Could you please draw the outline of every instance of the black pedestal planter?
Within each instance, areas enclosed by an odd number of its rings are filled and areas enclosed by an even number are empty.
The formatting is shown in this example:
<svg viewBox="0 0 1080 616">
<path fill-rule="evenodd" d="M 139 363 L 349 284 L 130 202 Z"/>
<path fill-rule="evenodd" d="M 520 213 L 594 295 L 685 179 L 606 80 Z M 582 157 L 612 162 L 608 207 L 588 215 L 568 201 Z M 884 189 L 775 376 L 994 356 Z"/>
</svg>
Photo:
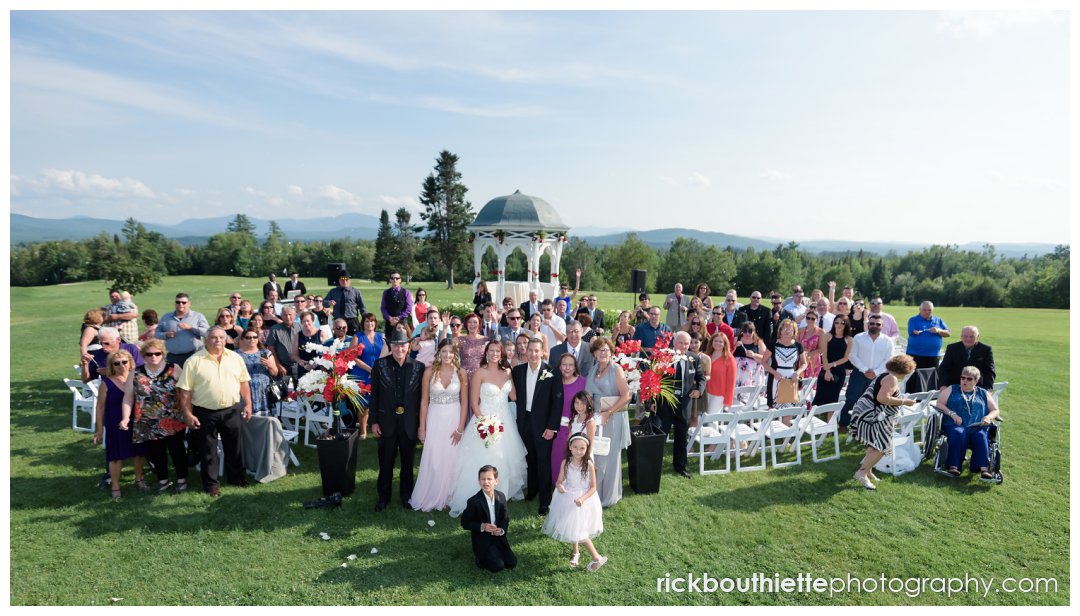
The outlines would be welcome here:
<svg viewBox="0 0 1080 616">
<path fill-rule="evenodd" d="M 358 431 L 353 430 L 347 439 L 341 440 L 328 440 L 316 439 L 316 445 L 322 482 L 323 497 L 327 497 L 336 492 L 346 495 L 351 494 L 355 489 L 355 480 L 357 460 Z"/>
<path fill-rule="evenodd" d="M 660 479 L 667 436 L 664 432 L 650 433 L 648 428 L 644 426 L 631 426 L 631 443 L 628 449 L 629 476 L 631 488 L 638 494 L 647 494 L 658 493 L 660 486 Z"/>
</svg>

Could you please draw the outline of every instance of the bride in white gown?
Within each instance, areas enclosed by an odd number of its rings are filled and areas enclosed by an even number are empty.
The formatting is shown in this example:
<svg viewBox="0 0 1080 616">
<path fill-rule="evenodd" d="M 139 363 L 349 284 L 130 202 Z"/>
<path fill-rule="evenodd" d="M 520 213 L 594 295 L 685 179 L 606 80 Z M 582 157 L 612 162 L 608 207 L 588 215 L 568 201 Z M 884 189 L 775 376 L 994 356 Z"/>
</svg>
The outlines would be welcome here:
<svg viewBox="0 0 1080 616">
<path fill-rule="evenodd" d="M 469 390 L 471 401 L 472 415 L 459 445 L 449 506 L 451 517 L 458 517 L 466 507 L 467 500 L 479 491 L 478 470 L 488 463 L 498 469 L 499 490 L 509 499 L 523 499 L 527 476 L 526 449 L 517 430 L 513 403 L 509 401 L 514 389 L 508 364 L 503 357 L 502 344 L 496 341 L 487 344 L 479 368 L 473 375 Z M 483 415 L 496 416 L 503 423 L 504 431 L 499 441 L 486 448 L 475 427 L 475 417 Z"/>
</svg>

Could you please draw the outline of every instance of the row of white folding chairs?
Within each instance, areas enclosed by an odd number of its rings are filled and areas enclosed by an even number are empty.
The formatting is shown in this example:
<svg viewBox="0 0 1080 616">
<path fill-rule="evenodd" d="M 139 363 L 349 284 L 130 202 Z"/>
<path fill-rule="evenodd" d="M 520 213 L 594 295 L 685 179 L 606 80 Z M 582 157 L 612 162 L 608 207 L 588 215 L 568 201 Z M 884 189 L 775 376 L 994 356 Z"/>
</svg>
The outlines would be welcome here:
<svg viewBox="0 0 1080 616">
<path fill-rule="evenodd" d="M 733 407 L 721 412 L 709 413 L 700 417 L 698 429 L 691 440 L 691 447 L 696 443 L 698 451 L 690 455 L 698 457 L 700 475 L 726 473 L 731 471 L 731 458 L 735 457 L 735 471 L 762 470 L 767 466 L 766 454 L 771 452 L 772 465 L 777 468 L 802 464 L 802 447 L 811 446 L 813 462 L 827 461 L 840 458 L 839 435 L 837 423 L 842 402 L 808 409 L 804 406 L 789 406 L 777 409 L 754 410 L 747 406 Z M 818 452 L 831 434 L 834 441 L 834 453 L 826 458 Z M 725 464 L 722 469 L 706 470 L 706 458 L 718 461 L 722 455 Z M 760 464 L 743 466 L 743 452 L 760 457 Z M 794 461 L 779 462 L 778 452 L 792 450 L 795 455 Z"/>
</svg>

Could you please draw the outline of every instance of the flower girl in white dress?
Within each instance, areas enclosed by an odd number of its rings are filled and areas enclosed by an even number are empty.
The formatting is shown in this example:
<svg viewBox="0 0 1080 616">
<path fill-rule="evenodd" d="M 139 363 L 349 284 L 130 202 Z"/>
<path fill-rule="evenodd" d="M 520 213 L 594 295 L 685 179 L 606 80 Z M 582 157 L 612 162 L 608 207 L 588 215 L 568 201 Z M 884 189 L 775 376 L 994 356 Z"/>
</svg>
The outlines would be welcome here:
<svg viewBox="0 0 1080 616">
<path fill-rule="evenodd" d="M 569 566 L 576 567 L 579 561 L 579 543 L 584 544 L 592 559 L 587 567 L 588 571 L 596 571 L 609 560 L 597 552 L 591 540 L 603 532 L 602 509 L 600 499 L 596 492 L 596 471 L 591 459 L 591 446 L 586 435 L 578 433 L 572 435 L 568 442 L 568 454 L 562 465 L 548 514 L 541 532 L 555 539 L 573 544 L 573 551 Z"/>
</svg>

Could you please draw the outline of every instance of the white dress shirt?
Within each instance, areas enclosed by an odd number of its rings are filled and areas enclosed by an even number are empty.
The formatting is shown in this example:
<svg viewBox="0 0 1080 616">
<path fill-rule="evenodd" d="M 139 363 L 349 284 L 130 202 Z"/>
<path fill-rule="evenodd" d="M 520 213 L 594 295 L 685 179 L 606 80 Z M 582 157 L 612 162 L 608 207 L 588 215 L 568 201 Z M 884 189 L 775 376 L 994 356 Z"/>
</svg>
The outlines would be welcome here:
<svg viewBox="0 0 1080 616">
<path fill-rule="evenodd" d="M 864 373 L 871 370 L 878 375 L 885 373 L 885 364 L 895 353 L 895 347 L 893 341 L 887 336 L 880 333 L 875 341 L 868 332 L 861 332 L 854 337 L 852 351 L 849 360 L 856 370 Z"/>
<path fill-rule="evenodd" d="M 526 412 L 531 412 L 531 406 L 540 370 L 541 364 L 538 364 L 536 370 L 534 371 L 531 366 L 527 364 L 526 377 Z"/>
</svg>

